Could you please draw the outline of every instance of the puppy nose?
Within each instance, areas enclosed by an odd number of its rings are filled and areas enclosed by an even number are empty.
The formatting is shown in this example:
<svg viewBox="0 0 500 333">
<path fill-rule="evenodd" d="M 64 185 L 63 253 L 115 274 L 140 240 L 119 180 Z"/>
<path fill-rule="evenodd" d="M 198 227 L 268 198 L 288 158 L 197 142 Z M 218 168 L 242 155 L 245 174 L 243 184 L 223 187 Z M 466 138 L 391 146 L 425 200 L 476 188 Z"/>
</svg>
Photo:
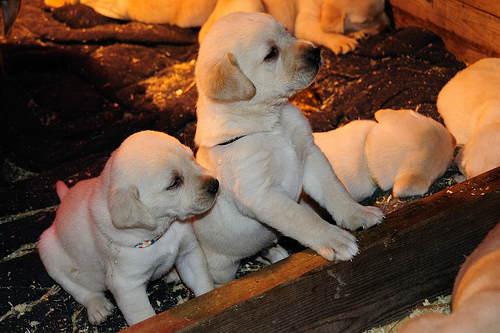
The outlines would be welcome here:
<svg viewBox="0 0 500 333">
<path fill-rule="evenodd" d="M 215 195 L 216 194 L 218 193 L 219 187 L 219 181 L 215 178 L 211 178 L 207 183 L 206 189 L 207 191 L 208 192 Z"/>
<path fill-rule="evenodd" d="M 315 65 L 321 65 L 321 58 L 320 49 L 316 47 L 312 46 L 313 47 L 309 48 L 306 54 L 306 57 L 309 62 Z"/>
</svg>

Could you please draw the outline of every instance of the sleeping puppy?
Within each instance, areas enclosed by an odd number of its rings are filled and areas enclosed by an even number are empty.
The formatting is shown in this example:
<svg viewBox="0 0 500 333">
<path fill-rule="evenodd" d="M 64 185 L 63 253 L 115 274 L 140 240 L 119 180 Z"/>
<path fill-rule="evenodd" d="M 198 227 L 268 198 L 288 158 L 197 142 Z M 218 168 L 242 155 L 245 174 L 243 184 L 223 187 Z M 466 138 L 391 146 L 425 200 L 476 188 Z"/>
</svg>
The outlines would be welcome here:
<svg viewBox="0 0 500 333">
<path fill-rule="evenodd" d="M 463 175 L 470 178 L 500 166 L 500 149 L 491 149 L 491 147 L 500 147 L 500 58 L 486 58 L 477 62 L 460 72 L 445 85 L 438 95 L 437 106 L 439 112 L 443 118 L 446 126 L 456 138 L 459 145 L 463 145 L 456 158 L 456 163 Z"/>
<path fill-rule="evenodd" d="M 327 209 L 339 226 L 351 229 L 368 228 L 382 221 L 383 215 L 379 208 L 361 206 L 351 198 L 336 176 L 324 155 L 315 144 L 307 119 L 298 108 L 289 102 L 289 97 L 310 84 L 314 79 L 322 63 L 320 51 L 308 42 L 298 40 L 287 34 L 285 28 L 270 16 L 262 13 L 237 13 L 227 15 L 217 21 L 201 43 L 195 72 L 199 96 L 197 107 L 198 120 L 195 141 L 198 146 L 197 161 L 215 175 L 221 183 L 221 191 L 216 203 L 209 213 L 194 222 L 195 231 L 206 256 L 209 268 L 217 285 L 233 281 L 240 259 L 248 257 L 273 244 L 280 235 L 286 235 L 313 249 L 328 260 L 349 260 L 359 251 L 354 236 L 338 227 L 328 223 L 306 208 L 297 203 L 302 189 Z"/>
<path fill-rule="evenodd" d="M 127 323 L 132 325 L 156 314 L 146 295 L 146 285 L 149 280 L 158 278 L 171 270 L 174 264 L 183 281 L 198 296 L 211 290 L 214 286 L 208 272 L 205 259 L 189 222 L 180 222 L 209 209 L 215 201 L 218 191 L 218 181 L 197 164 L 190 149 L 182 145 L 175 139 L 163 133 L 151 131 L 144 131 L 132 135 L 112 154 L 100 176 L 79 182 L 69 190 L 61 181 L 56 187 L 61 200 L 54 224 L 42 234 L 38 246 L 40 256 L 50 276 L 87 309 L 89 321 L 93 324 L 99 324 L 110 314 L 114 306 L 104 295 L 106 288 L 111 291 Z"/>
<path fill-rule="evenodd" d="M 285 26 L 290 34 L 302 39 L 326 46 L 336 54 L 345 53 L 355 50 L 358 44 L 357 40 L 369 35 L 377 34 L 388 26 L 389 20 L 384 11 L 384 0 L 259 0 L 219 0 L 208 20 L 202 27 L 199 34 L 199 40 L 202 40 L 214 22 L 221 17 L 232 12 L 240 11 L 247 12 L 261 12 L 268 13 Z"/>
<path fill-rule="evenodd" d="M 205 22 L 215 7 L 217 0 L 166 0 L 162 1 L 154 0 L 44 0 L 46 5 L 52 7 L 60 7 L 64 5 L 71 5 L 79 3 L 90 7 L 100 14 L 115 19 L 129 21 L 136 21 L 151 24 L 167 24 L 176 25 L 182 28 L 199 27 Z"/>
<path fill-rule="evenodd" d="M 425 314 L 410 320 L 402 326 L 398 333 L 423 333 L 428 332 L 451 333 L 478 333 L 482 332 L 495 333 L 500 332 L 500 225 L 497 225 L 486 237 L 483 241 L 467 259 L 460 269 L 454 284 L 452 299 L 452 312 L 448 317 L 435 313 Z"/>
<path fill-rule="evenodd" d="M 360 201 L 372 195 L 376 188 L 380 187 L 385 191 L 393 189 L 393 196 L 400 197 L 422 195 L 427 192 L 431 184 L 445 172 L 452 162 L 456 142 L 453 136 L 440 124 L 436 121 L 410 110 L 398 110 L 385 109 L 375 112 L 376 121 L 368 120 L 357 120 L 335 130 L 319 133 L 314 133 L 315 142 L 326 156 L 332 165 L 333 169 L 340 180 L 354 199 Z"/>
</svg>

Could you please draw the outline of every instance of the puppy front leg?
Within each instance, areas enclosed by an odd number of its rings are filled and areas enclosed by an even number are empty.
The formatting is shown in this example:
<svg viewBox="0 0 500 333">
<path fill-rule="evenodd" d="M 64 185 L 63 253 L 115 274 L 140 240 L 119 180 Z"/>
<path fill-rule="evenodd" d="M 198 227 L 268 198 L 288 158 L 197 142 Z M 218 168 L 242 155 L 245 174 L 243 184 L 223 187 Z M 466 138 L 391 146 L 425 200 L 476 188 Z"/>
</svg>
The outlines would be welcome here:
<svg viewBox="0 0 500 333">
<path fill-rule="evenodd" d="M 353 199 L 336 176 L 330 164 L 325 156 L 316 145 L 309 148 L 309 152 L 306 158 L 304 169 L 303 187 L 304 191 L 329 212 L 339 226 L 345 227 L 351 230 L 356 230 L 360 228 L 366 229 L 381 222 L 383 218 L 383 214 L 381 210 L 375 207 L 362 206 Z"/>
<path fill-rule="evenodd" d="M 307 22 L 307 25 L 301 24 L 296 26 L 295 35 L 298 38 L 310 41 L 327 47 L 332 50 L 336 54 L 345 54 L 355 50 L 358 46 L 358 42 L 354 39 L 341 34 L 324 32 L 321 28 L 319 22 Z"/>
<path fill-rule="evenodd" d="M 208 249 L 204 249 L 209 271 L 212 278 L 216 287 L 221 286 L 234 280 L 236 276 L 237 271 L 239 267 L 239 260 L 234 260 L 224 255 L 212 252 Z"/>
<path fill-rule="evenodd" d="M 129 326 L 133 325 L 155 315 L 155 312 L 149 301 L 146 291 L 146 285 L 147 281 L 137 286 L 137 281 L 133 281 L 122 279 L 113 279 L 113 282 L 109 285 L 109 289 L 112 293 L 120 310 Z"/>
<path fill-rule="evenodd" d="M 197 297 L 214 289 L 214 282 L 209 272 L 205 256 L 193 232 L 190 232 L 190 234 L 185 236 L 181 243 L 179 252 L 177 256 L 175 265 L 181 279 L 192 292 L 193 292 Z M 190 224 L 188 228 L 192 228 Z"/>
<path fill-rule="evenodd" d="M 267 193 L 258 196 L 251 203 L 250 209 L 255 215 L 258 220 L 279 231 L 284 235 L 295 239 L 314 250 L 326 259 L 331 261 L 336 260 L 350 260 L 358 251 L 355 237 L 347 231 L 340 228 L 325 221 L 316 213 L 294 201 L 290 198 L 278 190 L 268 189 Z"/>
</svg>

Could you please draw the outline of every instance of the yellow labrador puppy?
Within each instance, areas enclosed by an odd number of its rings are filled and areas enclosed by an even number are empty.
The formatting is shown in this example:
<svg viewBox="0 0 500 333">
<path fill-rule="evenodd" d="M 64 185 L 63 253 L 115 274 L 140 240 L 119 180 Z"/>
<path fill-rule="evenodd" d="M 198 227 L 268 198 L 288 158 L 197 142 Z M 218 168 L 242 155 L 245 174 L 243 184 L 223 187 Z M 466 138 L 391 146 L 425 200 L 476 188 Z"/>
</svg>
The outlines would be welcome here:
<svg viewBox="0 0 500 333">
<path fill-rule="evenodd" d="M 398 110 L 385 109 L 375 112 L 376 121 L 368 120 L 362 120 L 354 121 L 340 128 L 328 132 L 314 133 L 315 142 L 327 157 L 331 164 L 336 174 L 354 199 L 360 201 L 372 195 L 376 188 L 380 187 L 385 191 L 393 189 L 393 196 L 400 197 L 421 195 L 427 192 L 431 184 L 445 172 L 452 162 L 456 142 L 454 138 L 445 127 L 434 120 L 410 110 Z"/>
<path fill-rule="evenodd" d="M 299 38 L 323 45 L 332 50 L 335 54 L 346 53 L 354 50 L 358 44 L 357 40 L 369 35 L 377 34 L 389 25 L 389 20 L 384 11 L 384 0 L 218 0 L 214 10 L 200 31 L 199 40 L 202 40 L 214 22 L 221 17 L 229 13 L 238 11 L 249 12 L 263 12 L 271 15 L 286 27 L 289 33 Z"/>
<path fill-rule="evenodd" d="M 320 51 L 310 43 L 292 38 L 284 27 L 267 14 L 238 12 L 227 15 L 215 22 L 201 44 L 195 72 L 199 94 L 197 109 L 198 122 L 195 141 L 198 146 L 197 161 L 215 175 L 221 183 L 221 191 L 216 203 L 210 212 L 194 223 L 195 231 L 206 256 L 210 271 L 216 283 L 221 284 L 233 280 L 240 259 L 251 256 L 274 243 L 281 234 L 294 238 L 329 260 L 349 260 L 359 251 L 354 236 L 338 227 L 328 223 L 306 208 L 297 203 L 302 189 L 329 211 L 339 226 L 351 229 L 368 228 L 382 221 L 383 215 L 379 209 L 360 205 L 352 199 L 335 175 L 325 156 L 315 144 L 308 121 L 299 109 L 289 102 L 289 96 L 308 86 L 314 79 L 322 63 Z"/>
<path fill-rule="evenodd" d="M 500 225 L 497 225 L 486 237 L 483 241 L 467 259 L 460 269 L 454 284 L 452 299 L 452 312 L 448 317 L 435 313 L 424 314 L 405 323 L 397 333 L 428 333 L 432 332 L 447 333 L 500 333 Z"/>
<path fill-rule="evenodd" d="M 470 178 L 500 166 L 500 139 L 500 58 L 486 58 L 477 62 L 460 72 L 445 85 L 438 95 L 437 106 L 439 112 L 443 118 L 446 126 L 457 139 L 457 143 L 464 146 L 457 155 L 456 162 L 462 174 Z"/>
<path fill-rule="evenodd" d="M 100 324 L 111 312 L 114 305 L 103 295 L 106 288 L 111 291 L 128 324 L 132 325 L 156 314 L 146 295 L 147 282 L 169 272 L 175 266 L 181 278 L 196 296 L 210 291 L 214 286 L 209 274 L 204 256 L 189 222 L 179 222 L 206 211 L 214 204 L 218 191 L 218 181 L 197 164 L 190 149 L 182 145 L 175 139 L 163 133 L 151 131 L 143 131 L 132 135 L 112 154 L 100 176 L 79 182 L 69 190 L 61 181 L 57 186 L 57 191 L 62 199 L 53 225 L 42 234 L 38 246 L 40 256 L 50 276 L 87 309 L 89 321 L 94 324 Z"/>
<path fill-rule="evenodd" d="M 60 7 L 67 4 L 75 4 L 80 3 L 92 8 L 101 15 L 116 19 L 130 21 L 128 20 L 152 24 L 167 24 L 176 25 L 183 28 L 200 27 L 207 19 L 215 7 L 217 0 L 165 0 L 161 1 L 155 0 L 44 0 L 46 5 L 52 7 Z"/>
</svg>

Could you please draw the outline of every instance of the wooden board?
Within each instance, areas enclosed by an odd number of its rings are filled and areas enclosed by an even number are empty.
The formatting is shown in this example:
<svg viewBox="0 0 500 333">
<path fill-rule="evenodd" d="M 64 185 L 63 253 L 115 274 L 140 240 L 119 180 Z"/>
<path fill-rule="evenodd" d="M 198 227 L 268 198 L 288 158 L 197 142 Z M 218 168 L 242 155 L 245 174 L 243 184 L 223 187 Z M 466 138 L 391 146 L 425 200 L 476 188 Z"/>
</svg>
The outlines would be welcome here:
<svg viewBox="0 0 500 333">
<path fill-rule="evenodd" d="M 386 324 L 404 315 L 407 310 L 427 297 L 450 293 L 458 268 L 489 231 L 499 222 L 500 192 L 500 167 L 489 172 L 413 203 L 389 214 L 384 223 L 370 230 L 357 234 L 361 251 L 351 262 L 329 263 L 310 250 L 298 253 L 278 263 L 267 267 L 124 330 L 125 333 L 140 332 L 270 332 L 306 331 L 311 332 L 361 332 L 374 326 Z"/>
<path fill-rule="evenodd" d="M 429 29 L 442 37 L 449 51 L 455 54 L 457 58 L 470 64 L 484 57 L 500 57 L 500 2 L 495 0 L 395 0 L 389 0 L 396 27 L 417 26 Z"/>
</svg>

